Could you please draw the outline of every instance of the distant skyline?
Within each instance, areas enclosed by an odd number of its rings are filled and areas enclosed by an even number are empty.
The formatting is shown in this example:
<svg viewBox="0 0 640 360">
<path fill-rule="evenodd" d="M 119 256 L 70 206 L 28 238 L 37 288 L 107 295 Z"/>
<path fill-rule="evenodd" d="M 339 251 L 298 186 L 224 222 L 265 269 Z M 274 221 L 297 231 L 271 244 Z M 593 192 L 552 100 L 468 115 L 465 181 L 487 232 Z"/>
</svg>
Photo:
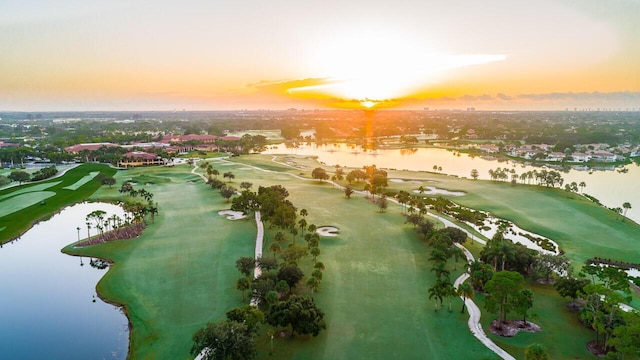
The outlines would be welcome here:
<svg viewBox="0 0 640 360">
<path fill-rule="evenodd" d="M 394 1 L 332 0 L 295 2 L 282 0 L 264 2 L 244 0 L 206 2 L 95 0 L 4 0 L 0 5 L 0 111 L 123 110 L 185 110 L 284 109 L 293 107 L 307 109 L 354 108 L 445 109 L 474 107 L 479 110 L 640 109 L 640 0 L 556 0 Z"/>
</svg>

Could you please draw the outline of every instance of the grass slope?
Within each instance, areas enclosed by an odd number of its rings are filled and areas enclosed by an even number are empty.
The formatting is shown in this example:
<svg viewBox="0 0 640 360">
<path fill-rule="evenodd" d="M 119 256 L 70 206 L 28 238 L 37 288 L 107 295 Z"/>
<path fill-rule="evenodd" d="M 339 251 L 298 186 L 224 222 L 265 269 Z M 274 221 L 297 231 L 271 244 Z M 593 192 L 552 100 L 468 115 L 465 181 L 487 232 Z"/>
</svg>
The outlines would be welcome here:
<svg viewBox="0 0 640 360">
<path fill-rule="evenodd" d="M 215 212 L 228 206 L 215 192 L 201 183 L 190 183 L 201 180 L 188 172 L 187 167 L 138 169 L 120 172 L 117 176 L 118 184 L 132 176 L 144 174 L 164 179 L 161 186 L 153 185 L 143 187 L 153 193 L 160 209 L 155 224 L 150 225 L 140 238 L 126 241 L 118 241 L 88 248 L 64 250 L 77 254 L 85 254 L 114 260 L 115 264 L 98 285 L 100 295 L 113 302 L 124 304 L 132 325 L 130 354 L 132 359 L 188 359 L 192 334 L 208 322 L 221 319 L 229 308 L 243 305 L 240 294 L 234 287 L 238 275 L 234 260 L 241 256 L 252 256 L 254 247 L 255 227 L 250 220 L 235 222 L 232 227 L 225 218 Z M 102 188 L 94 197 L 115 199 L 121 197 L 115 189 Z"/>
<path fill-rule="evenodd" d="M 0 216 L 0 228 L 4 228 L 0 233 L 0 243 L 5 243 L 18 236 L 30 228 L 36 222 L 48 218 L 63 207 L 85 200 L 101 186 L 100 182 L 93 180 L 86 183 L 77 190 L 69 190 L 63 188 L 74 184 L 92 172 L 101 172 L 108 176 L 113 176 L 116 170 L 105 165 L 97 164 L 83 164 L 68 171 L 61 177 L 40 182 L 36 185 L 27 183 L 23 185 L 0 190 L 0 207 L 14 208 L 15 211 Z M 11 199 L 18 194 L 28 194 L 36 190 L 40 191 L 45 189 L 49 192 L 54 192 L 55 196 L 49 197 L 42 206 L 39 201 L 21 209 L 15 208 L 11 203 Z"/>
</svg>

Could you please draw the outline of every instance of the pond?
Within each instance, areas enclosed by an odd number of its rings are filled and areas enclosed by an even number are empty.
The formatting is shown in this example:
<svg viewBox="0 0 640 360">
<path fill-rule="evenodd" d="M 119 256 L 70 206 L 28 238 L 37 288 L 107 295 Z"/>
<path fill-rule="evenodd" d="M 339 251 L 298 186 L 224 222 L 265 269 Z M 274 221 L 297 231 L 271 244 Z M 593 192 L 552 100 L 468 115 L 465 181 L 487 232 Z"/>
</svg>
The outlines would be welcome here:
<svg viewBox="0 0 640 360">
<path fill-rule="evenodd" d="M 499 167 L 513 169 L 519 174 L 525 172 L 544 168 L 553 169 L 548 165 L 543 167 L 523 164 L 511 161 L 500 161 L 486 157 L 473 156 L 463 153 L 458 153 L 445 149 L 435 148 L 390 149 L 367 150 L 359 146 L 340 143 L 332 144 L 301 144 L 297 147 L 292 147 L 282 144 L 271 146 L 263 154 L 286 154 L 310 156 L 317 156 L 319 161 L 329 166 L 338 165 L 352 167 L 360 167 L 374 164 L 379 168 L 419 171 L 433 171 L 434 166 L 442 168 L 441 173 L 470 178 L 470 173 L 473 168 L 479 171 L 480 179 L 489 179 L 489 170 Z M 598 199 L 607 207 L 622 207 L 623 202 L 631 202 L 632 208 L 627 211 L 627 216 L 640 224 L 640 202 L 636 203 L 640 197 L 640 188 L 636 185 L 640 180 L 640 167 L 636 164 L 631 164 L 623 167 L 616 168 L 612 166 L 591 170 L 584 167 L 576 167 L 560 170 L 565 183 L 579 182 L 586 182 L 584 192 Z M 626 169 L 623 173 L 616 170 Z"/>
<path fill-rule="evenodd" d="M 61 253 L 60 249 L 80 238 L 86 237 L 87 231 L 85 220 L 86 215 L 95 210 L 104 210 L 110 215 L 114 214 L 123 217 L 124 211 L 116 205 L 100 203 L 82 203 L 66 208 L 48 220 L 34 226 L 18 240 L 3 245 L 0 249 L 0 286 L 2 293 L 0 300 L 0 352 L 3 359 L 29 359 L 42 358 L 65 359 L 125 359 L 128 351 L 128 321 L 119 308 L 104 302 L 98 298 L 94 287 L 107 270 L 100 270 L 89 265 L 90 259 L 71 256 Z"/>
</svg>

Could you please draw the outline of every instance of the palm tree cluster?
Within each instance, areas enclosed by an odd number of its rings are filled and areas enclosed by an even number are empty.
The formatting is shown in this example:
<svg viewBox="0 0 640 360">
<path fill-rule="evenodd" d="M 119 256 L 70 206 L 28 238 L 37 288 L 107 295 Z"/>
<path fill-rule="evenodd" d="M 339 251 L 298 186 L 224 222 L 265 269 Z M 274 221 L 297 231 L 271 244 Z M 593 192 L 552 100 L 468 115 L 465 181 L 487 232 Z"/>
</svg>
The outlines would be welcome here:
<svg viewBox="0 0 640 360">
<path fill-rule="evenodd" d="M 435 272 L 436 279 L 435 283 L 428 289 L 429 299 L 434 299 L 436 312 L 441 307 L 445 298 L 449 300 L 449 311 L 452 312 L 452 304 L 451 299 L 459 294 L 454 287 L 450 276 L 450 272 L 447 268 L 447 262 L 453 258 L 455 262 L 465 258 L 464 254 L 461 249 L 455 246 L 456 243 L 464 242 L 466 239 L 466 233 L 456 228 L 446 228 L 439 230 L 433 231 L 428 240 L 431 250 L 431 254 L 429 259 L 433 264 L 431 271 Z"/>
<path fill-rule="evenodd" d="M 498 181 L 510 181 L 515 184 L 518 180 L 524 184 L 531 184 L 531 183 L 542 186 L 553 187 L 558 186 L 562 187 L 564 180 L 562 177 L 560 172 L 553 170 L 549 170 L 543 169 L 539 171 L 537 170 L 533 170 L 522 173 L 519 176 L 514 169 L 504 168 L 497 167 L 499 168 L 489 170 L 488 172 L 491 180 Z M 580 187 L 586 186 L 581 183 Z"/>
<path fill-rule="evenodd" d="M 135 198 L 139 196 L 147 202 L 145 203 L 127 201 L 123 206 L 125 210 L 133 215 L 133 221 L 137 223 L 142 222 L 147 214 L 150 214 L 153 223 L 155 221 L 155 217 L 158 213 L 158 203 L 153 201 L 153 194 L 145 189 L 135 190 L 133 186 L 130 182 L 124 182 L 119 190 L 120 193 L 126 193 L 133 198 Z"/>
</svg>

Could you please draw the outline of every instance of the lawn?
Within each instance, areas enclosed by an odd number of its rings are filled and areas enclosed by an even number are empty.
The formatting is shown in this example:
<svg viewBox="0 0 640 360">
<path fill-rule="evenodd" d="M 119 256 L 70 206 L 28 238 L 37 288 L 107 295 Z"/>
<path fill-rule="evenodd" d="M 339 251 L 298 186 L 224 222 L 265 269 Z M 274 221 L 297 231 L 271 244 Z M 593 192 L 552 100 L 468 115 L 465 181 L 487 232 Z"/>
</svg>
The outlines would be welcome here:
<svg viewBox="0 0 640 360">
<path fill-rule="evenodd" d="M 192 334 L 208 322 L 220 319 L 229 308 L 243 305 L 240 294 L 234 287 L 238 275 L 234 260 L 241 256 L 252 256 L 254 247 L 255 227 L 250 220 L 238 221 L 231 226 L 230 221 L 217 214 L 217 210 L 228 208 L 228 204 L 193 174 L 188 173 L 189 168 L 184 165 L 171 168 L 162 167 L 133 169 L 119 172 L 116 178 L 119 185 L 124 180 L 144 174 L 165 180 L 161 185 L 137 186 L 152 192 L 161 209 L 155 219 L 137 240 L 119 241 L 88 248 L 74 249 L 67 247 L 65 251 L 88 254 L 114 260 L 115 264 L 97 286 L 101 296 L 113 302 L 125 304 L 128 315 L 132 325 L 130 354 L 132 359 L 188 359 Z M 104 187 L 95 194 L 94 198 L 116 199 L 121 197 L 115 186 L 111 189 Z"/>
<path fill-rule="evenodd" d="M 427 288 L 433 280 L 427 261 L 426 245 L 417 239 L 412 229 L 405 224 L 399 208 L 384 214 L 363 198 L 345 199 L 339 191 L 314 181 L 302 181 L 283 174 L 275 174 L 226 163 L 223 168 L 236 174 L 232 187 L 243 181 L 253 182 L 255 190 L 259 185 L 283 184 L 291 194 L 291 200 L 300 208 L 307 208 L 310 214 L 308 220 L 319 225 L 333 225 L 340 228 L 340 237 L 322 238 L 320 259 L 327 266 L 321 288 L 314 298 L 327 314 L 328 329 L 315 340 L 303 337 L 276 340 L 278 358 L 304 358 L 323 359 L 346 358 L 387 358 L 394 355 L 404 358 L 445 357 L 494 358 L 470 333 L 466 326 L 466 316 L 458 312 L 435 312 L 431 301 L 427 301 Z M 98 286 L 101 295 L 112 301 L 125 304 L 132 323 L 132 358 L 187 358 L 193 332 L 210 321 L 221 319 L 226 310 L 242 304 L 239 292 L 234 289 L 235 280 L 240 276 L 234 266 L 235 258 L 252 255 L 255 226 L 250 220 L 230 222 L 214 212 L 229 206 L 216 192 L 196 179 L 185 167 L 124 170 L 117 175 L 118 182 L 137 176 L 138 172 L 171 179 L 169 183 L 146 186 L 160 205 L 160 214 L 139 239 L 115 242 L 74 251 L 115 260 L 115 264 Z M 93 197 L 99 198 L 116 198 L 120 196 L 115 188 L 102 187 Z M 452 338 L 461 346 L 451 347 L 446 341 Z M 263 340 L 262 355 L 268 351 Z M 369 231 L 375 222 L 376 232 Z M 456 310 L 462 304 L 455 300 Z M 268 237 L 273 238 L 273 231 L 268 231 Z M 358 221 L 351 221 L 357 212 Z"/>
<path fill-rule="evenodd" d="M 468 193 L 463 196 L 451 196 L 447 198 L 461 205 L 490 212 L 496 216 L 513 222 L 523 229 L 545 236 L 557 242 L 575 264 L 582 264 L 585 260 L 595 257 L 608 258 L 631 262 L 636 262 L 640 257 L 640 247 L 637 240 L 640 236 L 640 226 L 629 220 L 623 221 L 612 211 L 597 205 L 577 194 L 570 194 L 563 190 L 536 186 L 477 180 L 467 180 L 449 176 L 423 172 L 393 171 L 388 172 L 390 178 L 422 180 L 422 184 L 390 182 L 388 190 L 396 192 L 400 190 L 411 191 L 421 186 L 435 186 L 453 191 L 463 190 Z"/>
<path fill-rule="evenodd" d="M 322 238 L 320 259 L 327 267 L 315 300 L 326 313 L 327 329 L 314 339 L 301 336 L 275 339 L 275 357 L 281 359 L 294 358 L 317 359 L 352 358 L 495 358 L 492 352 L 483 347 L 470 333 L 466 325 L 467 316 L 459 313 L 460 300 L 454 300 L 454 312 L 435 311 L 426 293 L 434 278 L 427 260 L 429 252 L 400 214 L 400 207 L 391 203 L 387 213 L 378 213 L 377 207 L 358 194 L 348 200 L 328 183 L 300 180 L 288 174 L 309 176 L 314 166 L 312 159 L 278 158 L 282 165 L 271 161 L 272 156 L 254 155 L 246 157 L 209 161 L 220 173 L 232 171 L 236 178 L 228 184 L 237 188 L 242 181 L 253 182 L 253 188 L 278 184 L 287 188 L 295 206 L 309 210 L 308 223 L 339 227 L 340 236 Z M 187 359 L 193 332 L 210 321 L 222 319 L 226 310 L 243 304 L 234 285 L 239 275 L 233 263 L 239 256 L 252 256 L 255 227 L 251 220 L 231 222 L 215 213 L 230 206 L 186 166 L 131 169 L 116 174 L 118 184 L 112 188 L 102 187 L 93 197 L 97 199 L 123 199 L 117 189 L 124 180 L 132 180 L 155 195 L 161 212 L 140 238 L 71 251 L 115 260 L 115 264 L 98 286 L 101 295 L 112 301 L 125 304 L 132 325 L 131 358 Z M 572 260 L 579 262 L 591 256 L 605 256 L 630 261 L 638 258 L 638 247 L 631 242 L 640 237 L 640 228 L 633 223 L 618 221 L 610 211 L 596 206 L 576 195 L 567 196 L 563 191 L 537 187 L 468 180 L 425 172 L 389 171 L 390 178 L 419 179 L 423 184 L 451 190 L 465 190 L 467 195 L 451 199 L 463 205 L 490 211 L 527 229 L 556 240 Z M 495 339 L 520 359 L 527 344 L 539 342 L 555 348 L 552 358 L 565 359 L 589 357 L 582 347 L 590 338 L 590 332 L 576 324 L 575 315 L 564 310 L 563 300 L 550 288 L 533 285 L 536 297 L 534 309 L 535 319 L 544 329 L 540 334 L 521 334 L 512 339 Z M 421 184 L 390 183 L 390 191 L 413 190 Z M 260 357 L 267 358 L 269 343 L 264 337 L 259 340 Z M 237 161 L 271 170 L 262 171 L 229 162 Z M 269 239 L 273 238 L 273 231 L 267 231 L 266 255 Z M 475 255 L 480 248 L 472 245 Z M 483 322 L 491 321 L 485 313 Z"/>
<path fill-rule="evenodd" d="M 2 201 L 2 208 L 0 208 L 0 218 L 11 214 L 33 205 L 40 203 L 56 195 L 56 193 L 51 191 L 40 191 L 36 192 L 30 192 L 14 196 Z"/>
<path fill-rule="evenodd" d="M 75 191 L 63 188 L 73 185 L 92 172 L 101 172 L 107 176 L 111 176 L 117 171 L 105 165 L 95 164 L 85 164 L 69 170 L 61 177 L 43 181 L 36 184 L 29 183 L 0 190 L 0 207 L 2 211 L 0 215 L 0 243 L 5 243 L 19 236 L 30 228 L 36 222 L 48 218 L 63 207 L 85 200 L 98 189 L 101 185 L 98 181 L 94 180 L 87 182 Z M 41 205 L 42 197 L 51 195 L 51 192 L 55 194 L 45 199 L 45 203 Z M 18 204 L 15 202 L 24 202 L 24 204 Z M 46 192 L 41 192 L 46 189 Z"/>
<path fill-rule="evenodd" d="M 534 343 L 545 344 L 550 359 L 587 359 L 596 357 L 590 354 L 586 348 L 586 343 L 595 339 L 595 333 L 580 324 L 577 313 L 569 311 L 565 305 L 567 301 L 559 296 L 552 286 L 528 282 L 526 286 L 533 290 L 535 295 L 533 308 L 529 313 L 528 320 L 541 326 L 541 333 L 520 333 L 511 338 L 500 337 L 485 331 L 493 341 L 518 359 L 524 358 L 524 349 Z M 481 321 L 484 328 L 488 329 L 490 323 L 497 316 L 484 312 Z M 476 301 L 483 310 L 484 303 L 482 295 L 478 295 Z M 517 319 L 518 315 L 510 314 L 509 319 Z"/>
<path fill-rule="evenodd" d="M 92 172 L 80 179 L 76 182 L 75 183 L 64 188 L 65 189 L 72 190 L 76 190 L 88 182 L 94 179 L 99 173 L 100 172 L 94 171 L 96 172 Z"/>
</svg>

